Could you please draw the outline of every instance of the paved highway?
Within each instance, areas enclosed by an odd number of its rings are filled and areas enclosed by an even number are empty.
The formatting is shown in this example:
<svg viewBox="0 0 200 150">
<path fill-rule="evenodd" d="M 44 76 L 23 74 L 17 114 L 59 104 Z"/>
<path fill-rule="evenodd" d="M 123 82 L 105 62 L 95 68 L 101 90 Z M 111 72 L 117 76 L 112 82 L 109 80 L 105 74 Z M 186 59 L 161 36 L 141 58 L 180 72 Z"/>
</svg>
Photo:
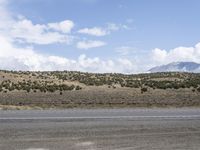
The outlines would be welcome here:
<svg viewBox="0 0 200 150">
<path fill-rule="evenodd" d="M 162 150 L 196 150 L 200 149 L 200 109 L 183 108 L 181 109 L 95 109 L 97 110 L 90 109 L 86 110 L 82 109 L 60 110 L 46 110 L 8 111 L 0 111 L 0 150 Z"/>
</svg>

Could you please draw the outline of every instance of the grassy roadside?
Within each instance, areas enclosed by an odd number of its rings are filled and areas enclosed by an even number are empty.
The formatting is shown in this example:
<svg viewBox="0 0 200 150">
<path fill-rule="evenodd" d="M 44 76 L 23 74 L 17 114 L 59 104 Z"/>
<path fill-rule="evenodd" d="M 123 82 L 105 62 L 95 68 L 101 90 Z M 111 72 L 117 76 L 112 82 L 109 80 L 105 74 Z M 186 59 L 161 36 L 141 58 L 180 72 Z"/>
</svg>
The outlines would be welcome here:
<svg viewBox="0 0 200 150">
<path fill-rule="evenodd" d="M 45 108 L 34 106 L 22 106 L 8 105 L 0 105 L 0 110 L 41 110 Z"/>
</svg>

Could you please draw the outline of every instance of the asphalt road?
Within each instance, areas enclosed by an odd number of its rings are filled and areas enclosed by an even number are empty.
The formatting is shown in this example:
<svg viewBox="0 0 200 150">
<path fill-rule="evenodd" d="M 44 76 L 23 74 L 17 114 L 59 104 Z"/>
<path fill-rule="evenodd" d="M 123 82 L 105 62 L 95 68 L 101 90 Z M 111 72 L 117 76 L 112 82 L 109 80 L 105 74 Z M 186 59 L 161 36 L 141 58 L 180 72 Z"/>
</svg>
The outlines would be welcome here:
<svg viewBox="0 0 200 150">
<path fill-rule="evenodd" d="M 85 110 L 81 109 L 73 110 L 46 110 L 38 111 L 34 110 L 24 111 L 0 111 L 0 150 L 176 150 L 196 150 L 200 149 L 200 109 L 194 109 L 185 108 L 181 109 L 109 109 Z"/>
</svg>

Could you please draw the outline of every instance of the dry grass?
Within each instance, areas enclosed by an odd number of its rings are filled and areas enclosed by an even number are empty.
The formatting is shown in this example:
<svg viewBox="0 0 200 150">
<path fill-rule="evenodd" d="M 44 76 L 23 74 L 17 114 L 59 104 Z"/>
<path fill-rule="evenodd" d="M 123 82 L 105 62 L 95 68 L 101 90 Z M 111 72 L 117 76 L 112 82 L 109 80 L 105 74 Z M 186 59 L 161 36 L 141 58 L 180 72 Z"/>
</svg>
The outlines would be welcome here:
<svg viewBox="0 0 200 150">
<path fill-rule="evenodd" d="M 5 93 L 0 93 L 0 103 L 4 105 L 14 105 L 22 108 L 27 106 L 45 108 L 70 108 L 81 107 L 79 108 L 86 107 L 172 107 L 183 107 L 196 106 L 200 106 L 200 92 L 192 92 L 191 89 L 166 90 L 162 90 L 156 89 L 155 90 L 151 89 L 146 92 L 142 94 L 141 93 L 140 89 L 132 88 L 120 88 L 112 89 L 105 87 L 88 87 L 85 89 L 78 91 L 66 91 L 61 95 L 57 92 L 53 93 L 43 93 L 39 92 L 35 93 L 33 92 L 27 93 L 24 91 L 16 91 Z"/>
<path fill-rule="evenodd" d="M 44 109 L 43 108 L 36 106 L 23 106 L 9 105 L 0 105 L 0 110 L 30 110 L 34 109 L 35 111 L 35 109 L 40 110 Z"/>
<path fill-rule="evenodd" d="M 168 89 L 153 89 L 148 87 L 147 92 L 141 93 L 141 88 L 133 88 L 123 87 L 119 84 L 114 84 L 109 87 L 108 85 L 98 86 L 88 86 L 78 81 L 64 80 L 59 79 L 55 76 L 45 75 L 45 73 L 43 77 L 40 77 L 39 73 L 22 74 L 14 74 L 10 72 L 6 73 L 0 70 L 0 83 L 5 80 L 10 80 L 15 83 L 19 81 L 27 80 L 36 81 L 47 81 L 58 84 L 63 84 L 70 85 L 72 84 L 80 86 L 84 88 L 82 90 L 62 91 L 61 95 L 59 90 L 53 93 L 49 92 L 44 93 L 37 90 L 37 92 L 30 91 L 29 93 L 23 90 L 19 90 L 7 91 L 8 93 L 0 92 L 0 109 L 20 109 L 33 109 L 56 108 L 94 108 L 107 107 L 111 108 L 116 107 L 200 107 L 200 92 L 196 91 L 192 91 L 192 88 Z M 187 73 L 182 75 L 182 73 L 180 78 L 172 76 L 173 77 L 167 77 L 151 78 L 151 80 L 162 81 L 169 81 L 182 80 L 184 75 L 187 77 Z M 137 79 L 140 77 L 135 77 L 133 78 Z"/>
</svg>

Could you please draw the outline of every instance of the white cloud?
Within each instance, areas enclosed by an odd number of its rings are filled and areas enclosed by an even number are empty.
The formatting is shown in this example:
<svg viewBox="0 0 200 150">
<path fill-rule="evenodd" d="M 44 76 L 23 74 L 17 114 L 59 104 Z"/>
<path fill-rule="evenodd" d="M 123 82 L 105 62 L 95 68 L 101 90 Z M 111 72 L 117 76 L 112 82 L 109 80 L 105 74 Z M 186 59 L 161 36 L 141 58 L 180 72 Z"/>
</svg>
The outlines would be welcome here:
<svg viewBox="0 0 200 150">
<path fill-rule="evenodd" d="M 167 52 L 164 50 L 162 50 L 157 48 L 153 50 L 152 53 L 153 57 L 152 57 L 154 61 L 159 62 L 164 62 L 167 55 Z"/>
<path fill-rule="evenodd" d="M 73 21 L 70 20 L 66 20 L 58 23 L 49 23 L 48 25 L 50 29 L 55 29 L 53 30 L 59 31 L 65 33 L 70 33 L 72 29 L 74 26 L 74 25 Z"/>
<path fill-rule="evenodd" d="M 47 26 L 43 24 L 36 24 L 34 25 L 30 20 L 24 19 L 23 20 L 19 20 L 15 22 L 13 26 L 12 25 L 10 33 L 11 37 L 18 41 L 26 43 L 40 44 L 44 44 L 61 43 L 68 43 L 68 44 L 72 41 L 72 37 L 55 31 L 49 31 Z M 63 29 L 60 29 L 61 30 L 64 30 L 64 26 Z M 58 24 L 60 23 L 56 23 L 54 24 Z M 59 29 L 55 29 L 58 30 L 59 30 Z M 65 31 L 67 31 L 66 29 Z"/>
<path fill-rule="evenodd" d="M 126 73 L 135 73 L 139 70 L 135 70 L 137 69 L 137 65 L 136 64 L 132 64 L 134 63 L 132 62 L 128 59 L 124 58 L 120 58 L 116 61 L 118 61 L 118 68 L 119 70 L 123 70 L 125 74 Z"/>
<path fill-rule="evenodd" d="M 136 65 L 132 64 L 134 63 L 127 59 L 117 58 L 119 59 L 113 59 L 103 60 L 97 57 L 92 58 L 88 58 L 87 56 L 83 54 L 82 56 L 81 54 L 77 61 L 80 68 L 81 69 L 85 68 L 84 69 L 84 71 L 86 70 L 90 72 L 98 72 L 102 73 L 109 72 L 115 72 L 128 73 L 132 73 L 136 72 Z"/>
<path fill-rule="evenodd" d="M 168 51 L 160 49 L 157 48 L 152 51 L 152 57 L 153 61 L 159 63 L 164 64 L 172 62 L 183 61 L 192 61 L 200 63 L 200 43 L 199 43 L 193 47 L 179 47 L 172 49 Z"/>
<path fill-rule="evenodd" d="M 132 73 L 136 71 L 135 68 L 137 67 L 130 60 L 126 59 L 109 59 L 105 60 L 101 59 L 98 57 L 90 58 L 88 57 L 84 54 L 80 55 L 77 59 L 71 59 L 59 56 L 42 54 L 37 52 L 32 48 L 21 48 L 16 46 L 8 39 L 4 37 L 0 36 L 0 69 L 17 70 L 21 70 L 42 71 L 65 70 L 75 70 L 91 72 L 111 72 Z"/>
<path fill-rule="evenodd" d="M 106 43 L 101 41 L 81 41 L 77 43 L 77 48 L 82 49 L 87 49 L 101 47 L 105 45 L 106 45 Z"/>
<path fill-rule="evenodd" d="M 88 28 L 84 28 L 79 30 L 78 33 L 91 35 L 94 36 L 104 36 L 109 34 L 114 31 L 117 31 L 121 29 L 128 29 L 130 28 L 126 25 L 111 23 L 107 23 L 106 27 L 98 27 Z"/>
<path fill-rule="evenodd" d="M 108 34 L 108 32 L 106 30 L 99 27 L 95 27 L 93 28 L 85 28 L 78 31 L 78 33 L 86 34 L 96 36 L 104 36 Z"/>
<path fill-rule="evenodd" d="M 11 1 L 7 0 L 0 0 L 0 13 L 1 11 L 0 20 L 0 35 L 3 35 L 4 37 L 8 37 L 14 41 L 26 43 L 41 44 L 63 43 L 65 43 L 70 44 L 73 39 L 74 38 L 70 35 L 65 33 L 70 33 L 70 32 L 74 26 L 73 22 L 69 20 L 61 21 L 63 22 L 58 22 L 47 24 L 35 24 L 30 20 L 29 20 L 22 16 L 13 14 L 7 9 L 7 4 Z"/>
</svg>

